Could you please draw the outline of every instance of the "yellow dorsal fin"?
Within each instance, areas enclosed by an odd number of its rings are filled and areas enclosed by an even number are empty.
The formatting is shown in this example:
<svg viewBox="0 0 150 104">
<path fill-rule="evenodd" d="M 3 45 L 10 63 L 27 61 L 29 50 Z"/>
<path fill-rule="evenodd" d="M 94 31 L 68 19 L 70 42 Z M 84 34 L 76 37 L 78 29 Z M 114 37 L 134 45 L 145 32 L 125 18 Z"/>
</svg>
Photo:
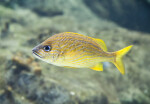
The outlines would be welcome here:
<svg viewBox="0 0 150 104">
<path fill-rule="evenodd" d="M 95 39 L 93 38 L 97 44 L 99 44 L 101 48 L 105 51 L 107 51 L 107 48 L 105 42 L 101 39 Z"/>
<path fill-rule="evenodd" d="M 87 37 L 91 39 L 95 40 L 96 43 L 100 45 L 100 47 L 104 50 L 102 51 L 107 51 L 107 48 L 105 43 L 102 39 L 98 39 L 87 36 L 77 33 L 71 32 L 64 32 L 67 33 L 76 34 L 77 35 Z"/>
<path fill-rule="evenodd" d="M 92 69 L 98 71 L 103 71 L 103 64 L 102 63 L 98 63 L 98 64 L 91 68 Z"/>
</svg>

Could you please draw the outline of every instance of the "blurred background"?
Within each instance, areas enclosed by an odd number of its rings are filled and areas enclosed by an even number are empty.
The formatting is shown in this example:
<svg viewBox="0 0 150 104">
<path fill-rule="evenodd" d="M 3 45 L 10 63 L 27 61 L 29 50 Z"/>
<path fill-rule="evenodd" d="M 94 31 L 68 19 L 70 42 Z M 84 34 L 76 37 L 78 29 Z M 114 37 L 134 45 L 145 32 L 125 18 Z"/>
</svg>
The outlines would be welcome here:
<svg viewBox="0 0 150 104">
<path fill-rule="evenodd" d="M 0 104 L 150 104 L 150 27 L 150 0 L 0 0 Z M 108 52 L 116 51 L 132 44 L 134 45 L 131 51 L 124 57 L 124 61 L 126 69 L 126 75 L 121 75 L 117 68 L 110 63 L 104 63 L 104 72 L 99 72 L 89 69 L 72 69 L 54 66 L 41 61 L 34 58 L 32 54 L 32 48 L 40 43 L 44 40 L 53 35 L 61 32 L 74 32 L 97 38 L 103 39 L 108 47 Z"/>
</svg>

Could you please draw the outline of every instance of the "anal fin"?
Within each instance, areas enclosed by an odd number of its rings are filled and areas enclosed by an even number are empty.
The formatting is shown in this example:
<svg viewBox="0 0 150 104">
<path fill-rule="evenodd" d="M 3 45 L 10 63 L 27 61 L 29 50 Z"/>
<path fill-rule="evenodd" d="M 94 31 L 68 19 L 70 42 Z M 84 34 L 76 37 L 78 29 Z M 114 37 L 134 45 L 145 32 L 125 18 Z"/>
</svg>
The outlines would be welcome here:
<svg viewBox="0 0 150 104">
<path fill-rule="evenodd" d="M 90 68 L 97 71 L 103 71 L 103 64 L 101 63 L 99 63 L 93 67 Z"/>
</svg>

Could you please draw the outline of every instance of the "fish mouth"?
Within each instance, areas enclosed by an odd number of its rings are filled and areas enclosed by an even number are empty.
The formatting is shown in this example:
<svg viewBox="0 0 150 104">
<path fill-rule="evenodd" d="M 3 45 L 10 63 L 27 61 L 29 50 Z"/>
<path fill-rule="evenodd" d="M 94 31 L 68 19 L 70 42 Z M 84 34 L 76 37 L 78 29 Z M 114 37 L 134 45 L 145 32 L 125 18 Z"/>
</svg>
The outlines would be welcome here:
<svg viewBox="0 0 150 104">
<path fill-rule="evenodd" d="M 37 52 L 33 51 L 33 54 L 41 58 L 44 58 L 37 53 Z"/>
</svg>

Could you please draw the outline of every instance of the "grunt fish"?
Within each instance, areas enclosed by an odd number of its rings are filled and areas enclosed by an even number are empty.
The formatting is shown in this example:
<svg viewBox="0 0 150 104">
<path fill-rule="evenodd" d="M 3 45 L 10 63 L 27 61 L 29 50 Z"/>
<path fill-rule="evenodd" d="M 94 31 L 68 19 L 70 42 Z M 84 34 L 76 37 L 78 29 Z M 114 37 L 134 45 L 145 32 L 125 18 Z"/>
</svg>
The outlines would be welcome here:
<svg viewBox="0 0 150 104">
<path fill-rule="evenodd" d="M 104 41 L 100 39 L 97 39 L 79 34 L 77 33 L 69 32 L 65 32 L 63 33 L 55 34 L 37 46 L 33 48 L 32 53 L 33 51 L 33 55 L 42 60 L 48 63 L 50 63 L 54 65 L 66 67 L 75 68 L 90 68 L 97 71 L 103 71 L 103 64 L 100 62 L 111 62 L 117 67 L 121 74 L 125 74 L 125 72 L 124 65 L 122 61 L 122 57 L 131 49 L 132 45 L 129 46 L 121 50 L 114 52 L 108 52 L 107 49 L 106 45 Z"/>
</svg>

